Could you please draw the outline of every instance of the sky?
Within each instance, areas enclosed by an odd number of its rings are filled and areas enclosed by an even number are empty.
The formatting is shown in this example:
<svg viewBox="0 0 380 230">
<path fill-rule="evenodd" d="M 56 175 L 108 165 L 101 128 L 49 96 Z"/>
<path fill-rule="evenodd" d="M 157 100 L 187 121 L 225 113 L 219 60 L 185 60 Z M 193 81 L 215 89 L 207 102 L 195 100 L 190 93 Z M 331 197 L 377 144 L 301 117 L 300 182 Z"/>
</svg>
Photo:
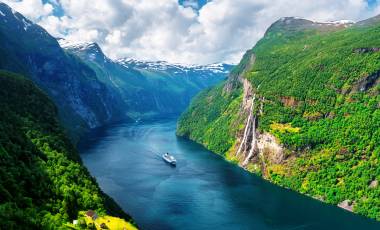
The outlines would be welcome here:
<svg viewBox="0 0 380 230">
<path fill-rule="evenodd" d="M 127 57 L 142 60 L 162 60 L 175 63 L 198 64 L 205 64 L 222 62 L 229 63 L 238 63 L 245 51 L 253 47 L 262 36 L 270 25 L 281 17 L 291 16 L 300 17 L 316 21 L 362 20 L 380 13 L 380 7 L 377 0 L 304 0 L 300 1 L 284 0 L 100 0 L 1 0 L 43 27 L 51 34 L 56 37 L 61 37 L 74 42 L 97 42 L 108 56 L 114 59 Z"/>
</svg>

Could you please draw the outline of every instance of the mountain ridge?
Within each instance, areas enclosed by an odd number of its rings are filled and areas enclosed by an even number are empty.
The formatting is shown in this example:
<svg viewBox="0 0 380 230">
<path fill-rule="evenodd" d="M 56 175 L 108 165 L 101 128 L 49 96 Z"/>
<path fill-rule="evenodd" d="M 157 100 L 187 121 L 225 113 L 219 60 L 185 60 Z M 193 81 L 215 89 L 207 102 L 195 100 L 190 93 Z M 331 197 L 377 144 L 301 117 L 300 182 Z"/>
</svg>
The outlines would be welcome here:
<svg viewBox="0 0 380 230">
<path fill-rule="evenodd" d="M 127 115 L 133 119 L 145 119 L 153 117 L 160 117 L 177 115 L 183 111 L 188 105 L 191 98 L 202 89 L 212 86 L 225 78 L 229 70 L 233 67 L 227 64 L 199 66 L 201 65 L 189 65 L 173 64 L 162 61 L 139 61 L 131 59 L 124 59 L 112 60 L 105 55 L 98 44 L 90 42 L 70 42 L 60 39 L 61 46 L 69 53 L 77 56 L 95 71 L 97 78 L 117 92 L 125 103 Z"/>
<path fill-rule="evenodd" d="M 43 28 L 27 19 L 3 3 L 0 3 L 0 43 L 0 54 L 0 68 L 22 74 L 30 78 L 52 98 L 58 107 L 61 120 L 74 141 L 78 141 L 83 134 L 90 129 L 121 120 L 129 120 L 178 114 L 188 105 L 190 98 L 202 89 L 210 86 L 223 79 L 227 73 L 224 71 L 212 73 L 206 69 L 190 71 L 175 74 L 169 70 L 162 69 L 158 71 L 150 69 L 138 68 L 129 68 L 107 57 L 97 43 L 74 44 L 59 38 L 55 38 L 46 32 Z M 232 67 L 225 66 L 224 70 Z M 177 110 L 176 105 L 181 106 Z"/>
<path fill-rule="evenodd" d="M 380 152 L 380 113 L 379 47 L 378 37 L 380 25 L 379 21 L 368 19 L 365 25 L 359 24 L 346 27 L 330 25 L 328 29 L 313 25 L 313 22 L 301 20 L 290 26 L 283 22 L 276 22 L 270 27 L 265 35 L 251 50 L 247 51 L 240 63 L 232 70 L 228 80 L 224 84 L 201 93 L 192 103 L 190 108 L 180 117 L 176 134 L 192 139 L 214 152 L 250 171 L 276 184 L 302 193 L 320 200 L 375 219 L 380 220 L 380 206 L 378 181 L 380 176 L 378 156 Z"/>
<path fill-rule="evenodd" d="M 0 59 L 0 68 L 25 75 L 31 79 L 41 88 L 46 91 L 59 107 L 61 120 L 68 130 L 71 135 L 76 139 L 87 129 L 92 128 L 104 123 L 119 119 L 125 115 L 119 109 L 122 103 L 115 94 L 105 85 L 95 79 L 95 73 L 85 64 L 73 55 L 68 55 L 59 45 L 55 38 L 50 35 L 41 27 L 33 23 L 3 3 L 0 3 L 0 9 L 2 13 L 0 17 L 0 30 L 1 38 L 0 51 L 2 55 Z M 27 28 L 24 28 L 24 21 L 29 23 Z"/>
</svg>

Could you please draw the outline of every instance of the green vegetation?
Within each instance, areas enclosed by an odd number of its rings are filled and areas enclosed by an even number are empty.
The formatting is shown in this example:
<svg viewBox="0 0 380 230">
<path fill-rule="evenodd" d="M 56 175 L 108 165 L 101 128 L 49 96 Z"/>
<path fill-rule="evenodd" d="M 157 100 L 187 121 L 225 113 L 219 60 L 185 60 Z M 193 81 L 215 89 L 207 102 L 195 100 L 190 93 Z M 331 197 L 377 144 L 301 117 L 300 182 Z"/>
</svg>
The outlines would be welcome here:
<svg viewBox="0 0 380 230">
<path fill-rule="evenodd" d="M 30 81 L 18 75 L 0 71 L 0 84 L 2 88 L 0 93 L 0 215 L 1 229 L 54 229 L 65 228 L 66 224 L 77 218 L 78 212 L 82 210 L 93 209 L 102 214 L 107 213 L 131 220 L 116 204 L 113 200 L 102 193 L 96 182 L 82 165 L 78 154 L 64 134 L 57 120 L 57 109 L 47 96 Z"/>
<path fill-rule="evenodd" d="M 259 98 L 264 98 L 263 114 L 259 115 L 259 131 L 272 133 L 286 149 L 286 159 L 280 164 L 267 165 L 264 172 L 257 172 L 273 182 L 333 204 L 337 204 L 345 200 L 351 200 L 354 212 L 380 220 L 380 188 L 377 184 L 380 179 L 380 61 L 380 39 L 380 23 L 375 20 L 370 23 L 364 23 L 345 28 L 334 25 L 326 25 L 316 26 L 310 22 L 290 18 L 290 23 L 275 22 L 266 34 L 246 56 L 252 55 L 256 57 L 255 63 L 245 73 L 241 70 L 247 61 L 247 56 L 233 72 L 249 79 Z M 211 150 L 223 154 L 233 152 L 236 145 L 236 136 L 242 132 L 246 116 L 236 104 L 241 94 L 241 87 L 236 87 L 232 94 L 236 100 L 225 100 L 231 97 L 220 87 L 200 95 L 179 121 L 178 134 L 187 136 L 206 146 Z M 229 81 L 238 81 L 232 76 Z M 220 142 L 225 144 L 220 148 Z"/>
<path fill-rule="evenodd" d="M 235 141 L 235 134 L 239 129 L 238 114 L 236 111 L 239 109 L 241 100 L 240 91 L 236 91 L 231 94 L 225 93 L 223 91 L 223 86 L 221 84 L 215 88 L 210 90 L 204 91 L 197 96 L 193 101 L 186 113 L 182 114 L 178 122 L 177 135 L 184 136 L 203 144 L 209 149 L 214 152 L 221 154 L 225 153 L 233 144 Z"/>
<path fill-rule="evenodd" d="M 75 229 L 86 226 L 87 228 L 91 228 L 91 226 L 95 227 L 94 229 L 101 229 L 122 230 L 138 230 L 135 226 L 130 223 L 125 221 L 125 220 L 119 218 L 106 215 L 97 217 L 94 221 L 92 218 L 85 215 L 85 212 L 80 212 L 80 217 L 78 220 L 78 225 L 73 226 Z"/>
</svg>

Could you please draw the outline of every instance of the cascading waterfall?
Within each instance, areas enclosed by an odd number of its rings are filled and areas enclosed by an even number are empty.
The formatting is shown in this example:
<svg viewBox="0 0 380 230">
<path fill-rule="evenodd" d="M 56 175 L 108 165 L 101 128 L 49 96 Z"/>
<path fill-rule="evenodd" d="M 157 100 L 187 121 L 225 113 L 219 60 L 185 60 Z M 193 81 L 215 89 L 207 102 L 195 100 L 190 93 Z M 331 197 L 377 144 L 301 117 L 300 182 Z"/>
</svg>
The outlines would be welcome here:
<svg viewBox="0 0 380 230">
<path fill-rule="evenodd" d="M 243 166 L 245 166 L 247 165 L 249 161 L 252 157 L 254 153 L 257 148 L 257 144 L 256 129 L 256 116 L 253 116 L 252 127 L 252 134 L 251 147 L 249 153 L 245 159 L 243 163 Z"/>
<path fill-rule="evenodd" d="M 248 138 L 248 134 L 250 130 L 252 124 L 251 119 L 252 121 L 253 111 L 253 107 L 255 99 L 255 95 L 254 94 L 250 108 L 249 116 L 247 121 L 244 133 L 243 138 L 239 147 L 238 151 L 236 152 L 236 156 L 238 156 L 244 147 L 245 150 L 246 148 L 246 143 Z"/>
<path fill-rule="evenodd" d="M 238 156 L 241 152 L 246 150 L 249 135 L 252 133 L 252 141 L 256 143 L 256 116 L 253 115 L 253 110 L 256 97 L 255 93 L 252 98 L 252 102 L 250 108 L 249 116 L 247 121 L 244 133 L 243 138 L 237 152 L 236 151 L 236 156 Z M 253 154 L 252 147 L 256 145 L 251 143 L 251 149 L 250 153 L 251 155 Z M 244 163 L 246 161 L 245 159 Z M 251 152 L 252 150 L 252 154 Z"/>
</svg>

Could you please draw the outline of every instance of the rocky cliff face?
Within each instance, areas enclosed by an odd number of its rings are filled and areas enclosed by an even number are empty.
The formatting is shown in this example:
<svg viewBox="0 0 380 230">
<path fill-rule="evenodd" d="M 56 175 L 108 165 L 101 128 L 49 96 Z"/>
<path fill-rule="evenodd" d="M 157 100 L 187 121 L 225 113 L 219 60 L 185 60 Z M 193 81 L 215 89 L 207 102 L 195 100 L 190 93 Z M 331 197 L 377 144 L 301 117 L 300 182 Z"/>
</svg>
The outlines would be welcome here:
<svg viewBox="0 0 380 230">
<path fill-rule="evenodd" d="M 30 21 L 4 4 L 0 2 L 0 51 L 1 55 L 0 62 L 0 68 L 23 74 L 27 76 L 45 90 L 58 106 L 63 123 L 69 128 L 72 134 L 77 134 L 86 129 L 95 127 L 110 121 L 120 119 L 123 115 L 119 108 L 124 106 L 122 102 L 119 98 L 109 87 L 98 80 L 94 71 L 73 55 L 66 53 L 59 45 L 55 38 L 49 35 L 44 29 Z"/>
</svg>

